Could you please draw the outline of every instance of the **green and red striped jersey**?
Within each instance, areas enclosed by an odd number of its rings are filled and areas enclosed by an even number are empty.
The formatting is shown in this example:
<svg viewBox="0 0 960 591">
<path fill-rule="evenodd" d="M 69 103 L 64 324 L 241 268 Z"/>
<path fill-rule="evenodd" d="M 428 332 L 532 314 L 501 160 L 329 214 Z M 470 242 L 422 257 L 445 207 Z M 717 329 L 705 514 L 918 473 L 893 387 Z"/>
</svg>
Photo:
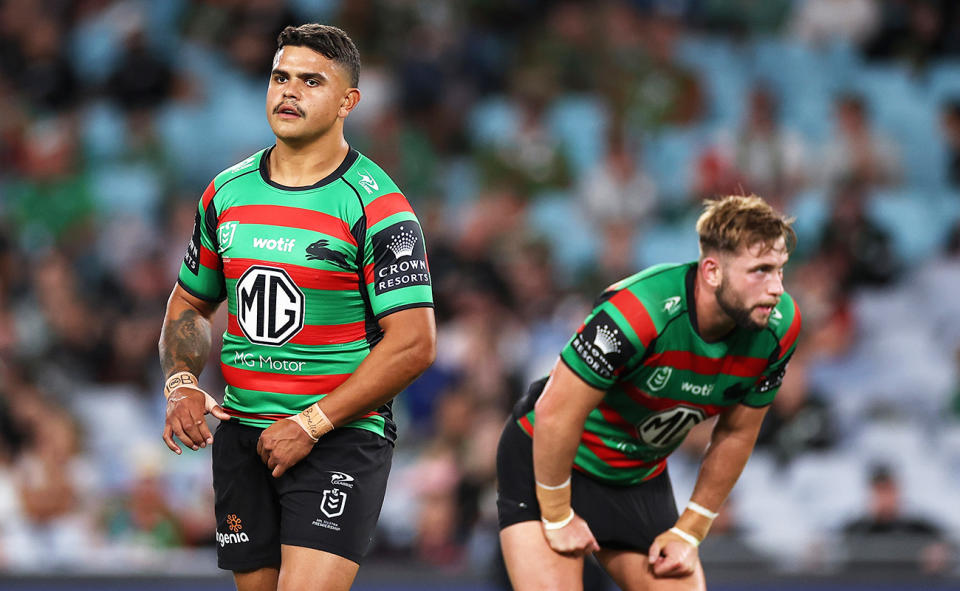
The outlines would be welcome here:
<svg viewBox="0 0 960 591">
<path fill-rule="evenodd" d="M 311 187 L 285 187 L 270 180 L 267 170 L 269 147 L 217 175 L 200 198 L 193 234 L 177 282 L 191 295 L 210 301 L 228 300 L 228 325 L 223 337 L 221 367 L 227 384 L 223 408 L 240 423 L 263 427 L 306 408 L 345 382 L 382 336 L 378 319 L 407 308 L 433 306 L 431 284 L 421 227 L 408 201 L 393 182 L 376 164 L 352 149 L 338 169 Z M 347 426 L 368 429 L 394 442 L 396 431 L 389 403 Z"/>
<path fill-rule="evenodd" d="M 588 385 L 607 391 L 600 405 L 589 413 L 574 462 L 575 468 L 604 481 L 627 485 L 653 478 L 666 468 L 666 457 L 678 447 L 693 426 L 735 404 L 761 407 L 770 404 L 779 388 L 789 360 L 794 351 L 801 324 L 800 314 L 793 299 L 785 292 L 771 314 L 767 328 L 757 332 L 739 328 L 719 342 L 705 342 L 696 330 L 693 288 L 697 267 L 695 263 L 657 265 L 616 283 L 603 293 L 591 314 L 561 352 L 561 360 Z M 518 408 L 518 423 L 531 436 L 535 425 L 534 400 L 522 400 Z"/>
</svg>

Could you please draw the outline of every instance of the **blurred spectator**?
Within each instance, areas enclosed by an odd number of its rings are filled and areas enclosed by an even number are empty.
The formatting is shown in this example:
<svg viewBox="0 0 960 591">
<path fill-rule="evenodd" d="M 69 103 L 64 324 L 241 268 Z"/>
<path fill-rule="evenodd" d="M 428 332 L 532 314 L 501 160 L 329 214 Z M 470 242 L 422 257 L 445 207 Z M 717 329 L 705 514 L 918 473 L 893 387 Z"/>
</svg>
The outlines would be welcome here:
<svg viewBox="0 0 960 591">
<path fill-rule="evenodd" d="M 873 0 L 806 0 L 801 2 L 795 2 L 790 28 L 794 36 L 808 43 L 822 44 L 837 40 L 851 42 L 858 45 L 870 37 L 879 25 L 878 3 Z"/>
<path fill-rule="evenodd" d="M 921 516 L 905 514 L 902 506 L 899 481 L 888 466 L 878 465 L 871 470 L 869 485 L 869 497 L 864 515 L 846 524 L 843 529 L 846 538 L 850 561 L 867 560 L 886 555 L 888 560 L 904 563 L 910 568 L 929 574 L 944 573 L 950 566 L 953 550 L 948 544 L 942 528 Z"/>
<path fill-rule="evenodd" d="M 890 283 L 899 271 L 900 264 L 895 255 L 889 233 L 873 221 L 867 212 L 868 188 L 862 180 L 854 177 L 841 183 L 834 192 L 830 217 L 822 231 L 819 244 L 819 253 L 834 267 L 835 275 L 841 282 L 846 290 L 852 290 L 864 286 L 878 286 Z"/>
<path fill-rule="evenodd" d="M 698 182 L 699 193 L 704 196 L 735 194 L 742 192 L 759 194 L 782 209 L 796 191 L 802 187 L 806 177 L 805 147 L 799 136 L 785 129 L 779 124 L 777 99 L 770 89 L 758 85 L 750 92 L 746 120 L 742 129 L 733 137 L 725 135 L 701 156 L 698 166 L 700 178 Z"/>
<path fill-rule="evenodd" d="M 791 0 L 769 0 L 765 2 L 755 2 L 751 0 L 702 0 L 696 10 L 696 22 L 704 26 L 707 30 L 727 32 L 738 36 L 749 35 L 777 34 L 781 31 L 790 14 L 792 4 Z"/>
<path fill-rule="evenodd" d="M 947 180 L 954 189 L 960 189 L 960 99 L 955 99 L 950 101 L 943 106 L 941 116 L 942 126 L 947 152 Z"/>
<path fill-rule="evenodd" d="M 635 142 L 630 141 L 621 126 L 612 126 L 607 138 L 607 153 L 599 165 L 592 170 L 588 171 L 581 182 L 579 193 L 593 222 L 598 225 L 618 222 L 638 227 L 655 212 L 657 204 L 657 191 L 654 182 L 643 170 L 641 152 Z"/>
<path fill-rule="evenodd" d="M 832 186 L 846 179 L 856 178 L 864 182 L 869 186 L 886 186 L 898 183 L 901 173 L 898 152 L 895 143 L 884 135 L 872 129 L 868 118 L 867 105 L 861 96 L 852 94 L 838 96 L 834 104 L 835 128 L 834 136 L 823 150 L 821 166 L 825 181 Z"/>
<path fill-rule="evenodd" d="M 807 357 L 798 352 L 790 363 L 782 384 L 764 420 L 757 442 L 757 447 L 769 449 L 781 463 L 788 463 L 795 458 L 809 452 L 822 452 L 836 445 L 837 435 L 829 407 L 822 394 L 811 390 Z"/>
<path fill-rule="evenodd" d="M 125 40 L 125 46 L 120 58 L 106 82 L 106 94 L 114 100 L 126 111 L 152 109 L 166 101 L 172 88 L 173 76 L 171 68 L 161 59 L 149 50 L 143 30 L 133 30 Z"/>
<path fill-rule="evenodd" d="M 941 0 L 884 0 L 875 4 L 880 7 L 882 16 L 879 28 L 873 37 L 865 41 L 864 52 L 868 58 L 880 60 L 889 60 L 902 62 L 918 70 L 925 68 L 932 59 L 945 55 L 948 47 L 947 42 L 948 38 L 955 35 L 957 31 L 951 31 L 945 25 L 953 20 L 949 16 L 956 11 L 955 3 Z"/>
</svg>

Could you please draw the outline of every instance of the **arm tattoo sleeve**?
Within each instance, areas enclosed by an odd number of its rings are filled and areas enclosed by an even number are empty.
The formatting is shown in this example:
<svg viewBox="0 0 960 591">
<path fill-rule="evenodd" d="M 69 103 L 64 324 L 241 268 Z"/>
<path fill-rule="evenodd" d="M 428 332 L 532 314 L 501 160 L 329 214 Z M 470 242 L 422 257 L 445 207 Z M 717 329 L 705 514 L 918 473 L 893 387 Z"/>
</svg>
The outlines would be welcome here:
<svg viewBox="0 0 960 591">
<path fill-rule="evenodd" d="M 211 331 L 210 322 L 196 311 L 189 308 L 181 312 L 177 318 L 166 318 L 162 329 L 160 343 L 160 361 L 165 378 L 177 371 L 189 371 L 195 375 L 200 374 L 210 353 L 211 345 Z"/>
</svg>

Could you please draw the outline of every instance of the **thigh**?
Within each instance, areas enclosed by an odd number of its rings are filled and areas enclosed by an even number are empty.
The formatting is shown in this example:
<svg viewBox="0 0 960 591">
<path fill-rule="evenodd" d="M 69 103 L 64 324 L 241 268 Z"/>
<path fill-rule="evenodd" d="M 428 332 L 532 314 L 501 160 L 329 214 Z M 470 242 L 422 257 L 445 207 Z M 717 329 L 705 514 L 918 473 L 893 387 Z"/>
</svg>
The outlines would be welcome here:
<svg viewBox="0 0 960 591">
<path fill-rule="evenodd" d="M 225 420 L 217 429 L 212 452 L 213 480 L 217 526 L 216 537 L 219 568 L 236 571 L 252 571 L 265 567 L 277 567 L 280 563 L 280 519 L 278 498 L 269 472 L 256 452 L 256 442 L 262 430 Z"/>
<path fill-rule="evenodd" d="M 687 577 L 655 577 L 650 567 L 647 554 L 635 551 L 602 549 L 596 556 L 601 565 L 623 591 L 706 591 L 703 569 L 699 563 L 694 574 Z"/>
<path fill-rule="evenodd" d="M 277 591 L 347 591 L 351 586 L 358 570 L 358 564 L 341 556 L 320 550 L 283 544 L 282 549 L 282 565 L 279 576 Z"/>
<path fill-rule="evenodd" d="M 543 534 L 539 521 L 525 521 L 508 526 L 500 531 L 501 546 L 507 570 L 514 591 L 578 591 L 582 590 L 583 558 L 562 555 L 555 552 L 549 547 Z"/>
<path fill-rule="evenodd" d="M 324 435 L 308 456 L 285 473 L 277 480 L 281 509 L 281 529 L 280 540 L 281 544 L 323 551 L 359 564 L 369 550 L 384 498 L 392 457 L 393 446 L 386 439 L 366 430 L 354 428 L 343 428 Z"/>
<path fill-rule="evenodd" d="M 264 567 L 250 571 L 234 571 L 234 578 L 237 591 L 276 591 L 278 582 L 279 572 L 279 568 L 275 567 Z"/>
</svg>

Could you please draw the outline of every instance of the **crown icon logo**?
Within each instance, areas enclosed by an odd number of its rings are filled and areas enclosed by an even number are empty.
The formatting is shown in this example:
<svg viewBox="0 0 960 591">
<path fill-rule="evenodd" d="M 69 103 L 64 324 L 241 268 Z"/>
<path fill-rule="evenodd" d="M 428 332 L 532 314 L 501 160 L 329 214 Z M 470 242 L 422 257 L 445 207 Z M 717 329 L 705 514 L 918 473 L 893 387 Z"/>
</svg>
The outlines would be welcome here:
<svg viewBox="0 0 960 591">
<path fill-rule="evenodd" d="M 392 236 L 387 248 L 393 253 L 397 260 L 405 256 L 411 256 L 415 245 L 419 238 L 411 231 L 405 231 L 402 225 L 398 234 Z"/>
<path fill-rule="evenodd" d="M 620 349 L 621 341 L 617 338 L 618 330 L 616 329 L 611 330 L 608 325 L 605 324 L 597 328 L 596 334 L 593 343 L 604 355 L 614 352 L 619 353 Z"/>
</svg>

